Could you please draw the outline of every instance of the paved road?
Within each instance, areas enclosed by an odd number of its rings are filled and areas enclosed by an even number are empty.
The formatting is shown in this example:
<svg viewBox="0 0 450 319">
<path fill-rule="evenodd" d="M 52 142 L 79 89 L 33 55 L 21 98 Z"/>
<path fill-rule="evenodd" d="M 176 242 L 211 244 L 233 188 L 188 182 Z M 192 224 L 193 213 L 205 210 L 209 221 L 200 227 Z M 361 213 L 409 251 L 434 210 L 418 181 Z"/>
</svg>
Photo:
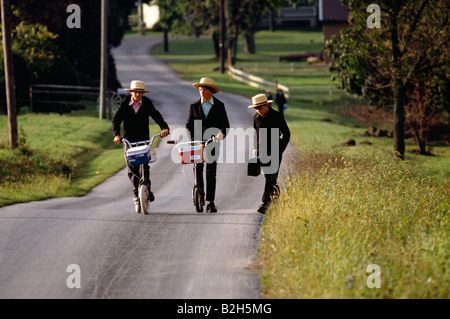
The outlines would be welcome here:
<svg viewBox="0 0 450 319">
<path fill-rule="evenodd" d="M 158 149 L 158 159 L 151 167 L 151 176 L 156 200 L 151 207 L 151 215 L 135 214 L 133 208 L 131 187 L 124 169 L 81 198 L 61 198 L 0 208 L 0 298 L 260 298 L 259 276 L 254 267 L 257 256 L 258 240 L 262 216 L 256 212 L 262 194 L 263 177 L 247 177 L 245 164 L 222 163 L 218 165 L 217 214 L 196 214 L 191 198 L 191 189 L 193 180 L 192 165 L 175 164 L 171 159 L 171 146 L 162 141 Z M 148 55 L 149 50 L 159 39 L 148 37 L 127 37 L 119 48 L 114 50 L 119 79 L 124 87 L 128 87 L 131 80 L 143 80 L 151 91 L 149 95 L 173 130 L 184 126 L 189 103 L 198 98 L 198 93 L 189 82 L 182 81 L 164 64 Z M 253 112 L 246 108 L 250 101 L 240 96 L 221 92 L 215 95 L 225 103 L 232 128 L 250 128 Z M 80 282 L 82 288 L 68 288 L 68 284 Z M 68 269 L 68 265 L 78 265 L 80 270 Z"/>
</svg>

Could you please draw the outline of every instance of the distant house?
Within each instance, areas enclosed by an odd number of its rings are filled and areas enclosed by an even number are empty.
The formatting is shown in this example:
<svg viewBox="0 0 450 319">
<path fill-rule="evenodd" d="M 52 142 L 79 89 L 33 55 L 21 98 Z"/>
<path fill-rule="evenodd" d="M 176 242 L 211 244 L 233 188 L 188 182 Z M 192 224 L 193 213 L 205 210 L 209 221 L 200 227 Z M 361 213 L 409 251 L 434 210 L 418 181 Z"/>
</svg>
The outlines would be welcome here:
<svg viewBox="0 0 450 319">
<path fill-rule="evenodd" d="M 343 5 L 340 0 L 319 0 L 319 21 L 321 21 L 324 35 L 324 41 L 326 41 L 334 35 L 340 34 L 341 29 L 348 27 L 348 23 L 347 21 L 349 14 L 350 9 L 347 5 Z M 324 55 L 325 62 L 330 63 L 330 58 L 326 55 Z"/>
<path fill-rule="evenodd" d="M 261 20 L 259 24 L 259 28 L 263 29 L 269 27 L 270 21 L 268 20 L 272 19 L 272 22 L 278 27 L 316 27 L 318 22 L 318 13 L 317 6 L 303 6 L 295 8 L 287 2 L 285 1 L 279 8 L 274 10 Z"/>
<path fill-rule="evenodd" d="M 153 4 L 148 5 L 150 4 L 143 3 L 143 21 L 145 25 L 146 28 L 151 29 L 158 23 L 160 18 L 159 15 L 159 8 L 157 5 Z"/>
<path fill-rule="evenodd" d="M 286 5 L 279 8 L 276 16 L 275 17 L 275 22 L 280 26 L 306 26 L 315 27 L 317 24 L 317 6 L 302 6 L 294 9 L 291 5 Z"/>
</svg>

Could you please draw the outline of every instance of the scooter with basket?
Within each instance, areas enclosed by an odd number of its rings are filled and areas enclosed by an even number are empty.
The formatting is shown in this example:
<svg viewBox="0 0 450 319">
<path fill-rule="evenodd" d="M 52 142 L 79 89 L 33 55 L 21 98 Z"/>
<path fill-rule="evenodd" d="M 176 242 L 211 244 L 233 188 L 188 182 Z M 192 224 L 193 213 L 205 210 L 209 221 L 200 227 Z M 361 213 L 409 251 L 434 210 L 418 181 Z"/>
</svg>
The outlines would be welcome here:
<svg viewBox="0 0 450 319">
<path fill-rule="evenodd" d="M 156 161 L 156 149 L 151 147 L 155 139 L 155 138 L 161 136 L 160 134 L 156 134 L 149 140 L 134 142 L 130 142 L 126 139 L 121 139 L 124 146 L 124 156 L 128 167 L 133 166 L 139 166 L 139 177 L 133 173 L 139 180 L 138 194 L 138 198 L 135 202 L 135 209 L 136 213 L 142 212 L 147 215 L 150 211 L 150 182 L 144 173 L 144 165 L 148 163 L 152 163 Z"/>
<path fill-rule="evenodd" d="M 202 213 L 205 203 L 204 197 L 205 195 L 204 189 L 197 182 L 197 170 L 196 168 L 197 164 L 206 162 L 208 161 L 207 152 L 207 146 L 212 142 L 216 141 L 215 136 L 210 139 L 206 140 L 198 140 L 180 143 L 176 140 L 171 140 L 167 141 L 167 144 L 176 144 L 178 148 L 179 157 L 181 164 L 194 164 L 194 183 L 192 193 L 193 203 L 198 213 Z"/>
</svg>

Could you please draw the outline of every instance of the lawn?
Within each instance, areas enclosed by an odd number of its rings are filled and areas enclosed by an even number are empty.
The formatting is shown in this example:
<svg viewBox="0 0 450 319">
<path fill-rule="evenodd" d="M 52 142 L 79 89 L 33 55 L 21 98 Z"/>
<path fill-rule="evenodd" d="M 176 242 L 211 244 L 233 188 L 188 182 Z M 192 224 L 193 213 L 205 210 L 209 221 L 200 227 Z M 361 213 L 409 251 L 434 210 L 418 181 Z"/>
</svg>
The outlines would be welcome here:
<svg viewBox="0 0 450 319">
<path fill-rule="evenodd" d="M 0 116 L 0 207 L 11 204 L 51 198 L 55 197 L 78 196 L 83 195 L 125 166 L 122 147 L 114 144 L 110 120 L 99 120 L 95 112 L 89 110 L 62 115 L 56 114 L 22 114 L 18 115 L 19 135 L 19 145 L 14 151 L 9 148 L 8 124 L 6 115 Z"/>
</svg>

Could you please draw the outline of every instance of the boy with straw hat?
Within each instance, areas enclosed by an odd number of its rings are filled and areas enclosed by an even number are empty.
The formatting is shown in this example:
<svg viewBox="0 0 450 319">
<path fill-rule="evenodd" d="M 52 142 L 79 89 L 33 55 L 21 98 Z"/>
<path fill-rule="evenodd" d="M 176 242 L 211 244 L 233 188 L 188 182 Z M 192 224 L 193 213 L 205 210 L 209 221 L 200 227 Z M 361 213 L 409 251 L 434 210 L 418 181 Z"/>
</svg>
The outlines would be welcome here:
<svg viewBox="0 0 450 319">
<path fill-rule="evenodd" d="M 201 78 L 199 83 L 193 83 L 194 88 L 198 89 L 201 98 L 197 100 L 190 105 L 186 127 L 190 134 L 192 139 L 199 137 L 203 140 L 203 133 L 207 130 L 214 133 L 217 141 L 225 138 L 230 125 L 224 103 L 212 95 L 218 93 L 220 89 L 212 78 Z M 216 188 L 216 180 L 217 162 L 206 162 L 206 200 L 209 202 L 207 206 L 207 212 L 214 213 L 218 211 L 214 203 Z M 203 190 L 203 163 L 195 163 L 194 170 L 196 169 L 197 183 Z M 195 125 L 195 121 L 201 121 L 201 125 Z M 207 140 L 212 136 L 208 136 Z"/>
<path fill-rule="evenodd" d="M 130 95 L 124 98 L 113 118 L 112 123 L 114 135 L 114 144 L 122 144 L 121 135 L 121 125 L 123 121 L 123 137 L 132 143 L 140 141 L 149 140 L 149 117 L 152 117 L 154 121 L 158 124 L 161 130 L 161 137 L 166 137 L 169 133 L 169 126 L 164 120 L 161 114 L 154 106 L 151 100 L 143 95 L 151 91 L 145 89 L 144 81 L 134 80 L 130 83 L 130 88 L 125 90 L 130 92 Z M 138 166 L 128 168 L 128 175 L 130 180 L 134 187 L 134 200 L 135 204 L 139 201 L 138 196 L 139 178 L 140 174 Z M 144 174 L 150 182 L 150 168 L 148 163 L 144 165 Z M 154 201 L 154 196 L 150 189 L 151 185 L 148 185 L 150 196 L 150 201 Z"/>
<path fill-rule="evenodd" d="M 263 155 L 269 157 L 270 161 L 261 165 L 265 178 L 265 183 L 264 192 L 262 198 L 262 203 L 258 209 L 259 213 L 265 214 L 271 202 L 277 199 L 280 193 L 280 189 L 277 180 L 283 152 L 285 151 L 290 139 L 290 131 L 283 116 L 271 107 L 272 100 L 268 100 L 266 94 L 259 94 L 252 97 L 252 104 L 247 108 L 253 108 L 256 112 L 253 122 L 254 127 L 256 131 L 257 147 L 254 151 L 254 155 L 259 157 Z M 272 149 L 272 144 L 278 146 L 278 149 Z M 266 130 L 267 134 L 262 134 L 262 130 Z M 272 134 L 278 131 L 278 137 Z"/>
</svg>

